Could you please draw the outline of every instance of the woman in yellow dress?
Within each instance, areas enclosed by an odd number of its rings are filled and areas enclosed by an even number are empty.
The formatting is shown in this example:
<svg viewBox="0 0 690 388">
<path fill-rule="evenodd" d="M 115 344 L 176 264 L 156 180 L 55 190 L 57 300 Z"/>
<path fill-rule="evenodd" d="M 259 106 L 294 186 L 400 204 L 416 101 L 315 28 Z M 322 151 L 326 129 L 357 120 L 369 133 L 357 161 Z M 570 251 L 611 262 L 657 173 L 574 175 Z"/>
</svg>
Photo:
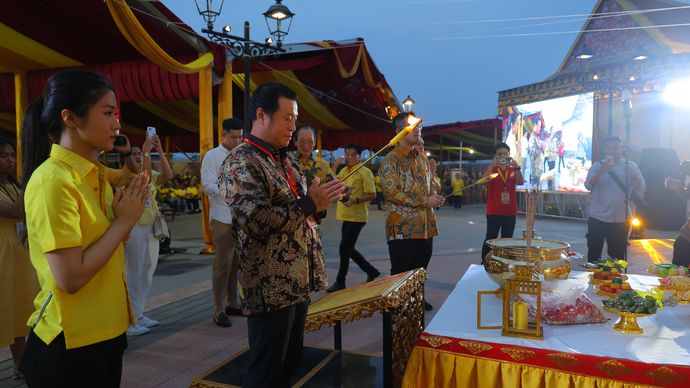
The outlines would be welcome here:
<svg viewBox="0 0 690 388">
<path fill-rule="evenodd" d="M 0 347 L 10 346 L 15 369 L 12 376 L 16 379 L 21 378 L 21 374 L 16 370 L 24 348 L 25 338 L 29 331 L 26 321 L 33 311 L 33 299 L 37 292 L 37 280 L 26 250 L 21 241 L 20 235 L 24 230 L 22 221 L 24 216 L 22 192 L 22 188 L 14 176 L 16 169 L 16 153 L 14 144 L 4 139 L 0 139 Z"/>
</svg>

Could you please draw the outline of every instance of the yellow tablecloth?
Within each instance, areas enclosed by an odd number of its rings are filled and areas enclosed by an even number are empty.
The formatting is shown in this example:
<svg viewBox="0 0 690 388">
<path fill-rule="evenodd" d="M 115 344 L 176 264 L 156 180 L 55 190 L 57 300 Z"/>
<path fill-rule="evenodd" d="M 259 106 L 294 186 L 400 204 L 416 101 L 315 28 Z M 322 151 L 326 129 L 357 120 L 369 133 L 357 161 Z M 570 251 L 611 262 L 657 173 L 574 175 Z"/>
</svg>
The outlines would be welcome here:
<svg viewBox="0 0 690 388">
<path fill-rule="evenodd" d="M 645 335 L 629 335 L 617 332 L 610 328 L 611 322 L 597 325 L 545 326 L 545 341 L 531 340 L 501 336 L 500 331 L 476 330 L 476 290 L 496 288 L 489 282 L 483 283 L 483 267 L 471 266 L 418 341 L 410 356 L 402 383 L 402 387 L 586 387 L 636 387 L 657 386 L 690 387 L 690 366 L 685 365 L 690 350 L 687 346 L 688 331 L 683 329 L 690 321 L 686 306 L 663 308 L 665 316 L 640 322 L 645 328 Z M 667 334 L 675 329 L 680 332 L 675 336 Z M 653 280 L 640 277 L 641 282 Z M 591 297 L 596 305 L 601 302 Z M 500 303 L 489 299 L 489 303 Z"/>
</svg>

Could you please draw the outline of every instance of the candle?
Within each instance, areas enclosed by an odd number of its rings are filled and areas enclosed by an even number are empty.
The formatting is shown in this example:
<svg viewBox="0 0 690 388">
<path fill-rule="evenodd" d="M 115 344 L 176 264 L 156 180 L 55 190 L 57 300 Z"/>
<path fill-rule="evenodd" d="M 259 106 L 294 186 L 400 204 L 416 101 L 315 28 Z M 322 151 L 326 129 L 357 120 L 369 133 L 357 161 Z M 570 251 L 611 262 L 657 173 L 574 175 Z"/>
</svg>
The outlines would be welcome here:
<svg viewBox="0 0 690 388">
<path fill-rule="evenodd" d="M 469 185 L 463 187 L 460 191 L 463 191 L 475 185 L 487 183 L 487 182 L 492 180 L 496 178 L 499 174 L 497 173 L 493 173 L 485 177 L 483 177 L 479 179 L 475 182 Z M 455 191 L 445 196 L 446 198 L 450 196 L 458 194 Z"/>
<path fill-rule="evenodd" d="M 351 176 L 360 168 L 389 147 L 396 145 L 399 141 L 416 128 L 423 120 L 422 118 L 418 118 L 411 115 L 408 118 L 408 126 L 403 129 L 390 140 L 388 144 L 372 155 L 365 161 L 355 166 L 346 176 L 341 179 L 341 181 L 344 181 Z"/>
<path fill-rule="evenodd" d="M 520 300 L 516 300 L 513 305 L 513 319 L 512 324 L 513 328 L 517 329 L 521 329 L 523 330 L 528 328 L 528 304 Z"/>
</svg>

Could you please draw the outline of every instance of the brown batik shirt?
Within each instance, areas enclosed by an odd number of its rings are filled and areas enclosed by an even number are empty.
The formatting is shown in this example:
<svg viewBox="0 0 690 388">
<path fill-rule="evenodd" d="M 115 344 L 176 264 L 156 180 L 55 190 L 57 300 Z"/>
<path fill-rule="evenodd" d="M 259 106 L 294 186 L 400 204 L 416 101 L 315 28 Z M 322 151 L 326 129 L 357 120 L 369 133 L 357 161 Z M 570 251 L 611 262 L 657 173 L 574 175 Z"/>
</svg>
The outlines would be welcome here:
<svg viewBox="0 0 690 388">
<path fill-rule="evenodd" d="M 243 311 L 247 316 L 279 310 L 308 300 L 310 292 L 326 288 L 325 273 L 321 243 L 315 228 L 309 225 L 306 219 L 316 211 L 313 201 L 306 195 L 307 183 L 298 163 L 292 156 L 288 156 L 285 149 L 279 149 L 250 134 L 246 137 L 258 146 L 245 142 L 233 149 L 222 165 L 219 181 L 221 193 L 230 208 L 233 219 L 233 229 L 237 237 L 236 247 L 239 255 L 239 269 L 240 295 Z M 289 184 L 290 174 L 286 169 L 286 162 L 294 177 L 297 194 L 296 198 Z"/>
<path fill-rule="evenodd" d="M 398 143 L 395 148 L 389 153 L 381 164 L 379 171 L 381 186 L 384 198 L 385 223 L 387 240 L 420 239 L 427 239 L 438 235 L 437 223 L 435 213 L 428 203 L 428 197 L 434 193 L 429 160 L 413 148 L 408 148 Z"/>
</svg>

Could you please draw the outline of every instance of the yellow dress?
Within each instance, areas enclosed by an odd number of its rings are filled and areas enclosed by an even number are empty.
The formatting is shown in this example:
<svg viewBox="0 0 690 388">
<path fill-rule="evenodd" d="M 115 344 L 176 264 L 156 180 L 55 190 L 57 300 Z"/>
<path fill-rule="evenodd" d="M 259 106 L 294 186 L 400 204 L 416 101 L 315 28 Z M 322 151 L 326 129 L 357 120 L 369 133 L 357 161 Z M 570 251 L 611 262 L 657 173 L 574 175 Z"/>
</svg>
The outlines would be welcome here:
<svg viewBox="0 0 690 388">
<path fill-rule="evenodd" d="M 14 338 L 26 336 L 30 330 L 26 323 L 28 318 L 34 311 L 33 301 L 38 289 L 36 275 L 29 258 L 28 252 L 17 237 L 17 229 L 16 224 L 21 220 L 0 217 L 0 348 L 10 345 L 14 342 Z M 21 190 L 11 183 L 0 184 L 0 200 L 12 203 L 21 195 Z"/>
</svg>

